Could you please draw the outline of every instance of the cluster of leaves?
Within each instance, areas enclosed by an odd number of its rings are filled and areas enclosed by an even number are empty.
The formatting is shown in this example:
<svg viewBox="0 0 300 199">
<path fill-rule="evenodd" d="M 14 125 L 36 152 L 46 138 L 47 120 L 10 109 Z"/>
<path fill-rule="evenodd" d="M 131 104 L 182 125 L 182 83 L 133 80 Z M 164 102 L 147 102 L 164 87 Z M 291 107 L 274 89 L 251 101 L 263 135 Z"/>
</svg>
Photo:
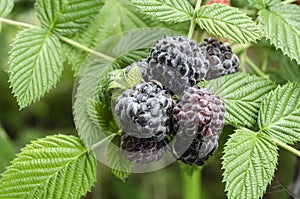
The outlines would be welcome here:
<svg viewBox="0 0 300 199">
<path fill-rule="evenodd" d="M 33 142 L 26 146 L 3 174 L 0 183 L 0 198 L 14 197 L 39 198 L 78 198 L 89 190 L 95 181 L 96 169 L 96 157 L 88 151 L 93 150 L 103 141 L 103 135 L 111 137 L 107 151 L 107 160 L 112 164 L 112 172 L 123 180 L 129 175 L 130 165 L 124 163 L 123 157 L 110 145 L 119 145 L 118 128 L 114 122 L 109 103 L 105 100 L 106 96 L 99 95 L 105 87 L 104 83 L 111 80 L 105 80 L 108 73 L 147 56 L 147 51 L 156 41 L 165 35 L 178 34 L 166 29 L 141 29 L 152 27 L 168 27 L 187 35 L 189 21 L 193 32 L 196 25 L 211 34 L 229 39 L 238 43 L 249 43 L 264 38 L 294 61 L 293 67 L 286 67 L 285 72 L 289 78 L 291 74 L 299 73 L 300 53 L 300 10 L 299 6 L 268 0 L 248 0 L 249 6 L 257 11 L 256 22 L 238 8 L 216 4 L 199 6 L 200 0 L 194 8 L 188 0 L 59 0 L 55 1 L 37 0 L 35 10 L 41 27 L 23 24 L 27 28 L 19 32 L 14 40 L 9 58 L 9 82 L 21 109 L 40 99 L 60 81 L 65 61 L 72 66 L 75 75 L 80 77 L 74 104 L 74 121 L 81 140 L 72 136 L 60 135 L 50 136 Z M 224 179 L 228 198 L 261 198 L 275 173 L 278 153 L 277 145 L 291 144 L 300 141 L 300 100 L 300 82 L 294 82 L 279 86 L 269 80 L 243 73 L 238 73 L 219 78 L 205 83 L 207 89 L 219 95 L 226 105 L 226 123 L 237 128 L 227 141 L 223 158 Z M 9 14 L 13 6 L 12 0 L 2 0 L 0 4 L 0 15 L 1 19 Z M 129 75 L 125 79 L 129 85 L 136 84 L 139 80 L 137 73 Z M 100 129 L 104 131 L 104 135 L 99 134 Z"/>
</svg>

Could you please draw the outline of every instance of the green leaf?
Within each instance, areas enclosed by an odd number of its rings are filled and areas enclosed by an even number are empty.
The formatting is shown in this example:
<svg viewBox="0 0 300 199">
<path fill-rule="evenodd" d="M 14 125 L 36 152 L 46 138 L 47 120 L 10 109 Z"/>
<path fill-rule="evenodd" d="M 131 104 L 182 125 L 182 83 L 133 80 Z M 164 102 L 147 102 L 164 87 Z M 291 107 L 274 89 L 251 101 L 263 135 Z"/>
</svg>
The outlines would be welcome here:
<svg viewBox="0 0 300 199">
<path fill-rule="evenodd" d="M 21 153 L 13 160 L 12 164 L 2 176 L 3 177 L 0 183 L 0 198 L 26 198 L 30 199 L 43 198 L 51 198 L 55 199 L 66 198 L 79 198 L 91 189 L 96 179 L 96 160 L 94 156 L 90 155 L 79 139 L 73 136 L 59 135 L 55 135 L 34 141 L 22 149 Z"/>
<path fill-rule="evenodd" d="M 114 70 L 109 73 L 110 81 L 108 88 L 107 88 L 108 90 L 113 89 L 122 89 L 123 91 L 131 88 L 131 86 L 126 80 L 126 71 L 124 70 Z"/>
<path fill-rule="evenodd" d="M 139 13 L 137 7 L 130 5 L 130 1 L 126 0 L 103 0 L 104 4 L 100 12 L 94 19 L 87 28 L 81 31 L 72 39 L 92 49 L 99 45 L 103 41 L 108 38 L 112 36 L 129 30 L 138 28 L 155 27 L 160 27 L 173 28 L 173 26 L 169 24 L 164 24 L 157 21 L 153 21 L 149 16 Z M 89 54 L 77 48 L 72 47 L 68 45 L 65 45 L 65 49 L 64 51 L 67 57 L 68 62 L 72 65 L 73 70 L 74 70 L 76 75 L 83 71 L 80 70 L 85 59 Z M 179 26 L 181 29 L 187 27 L 188 29 L 188 26 Z M 133 62 L 138 60 L 136 58 Z"/>
<path fill-rule="evenodd" d="M 225 189 L 229 199 L 238 199 L 261 198 L 266 190 L 267 186 L 271 181 L 275 171 L 277 161 L 278 151 L 277 145 L 272 140 L 269 136 L 263 133 L 257 133 L 247 130 L 237 130 L 236 133 L 232 134 L 225 147 L 222 165 L 224 170 L 223 176 L 226 183 Z"/>
<path fill-rule="evenodd" d="M 132 3 L 139 8 L 142 12 L 155 18 L 162 21 L 170 21 L 179 22 L 186 21 L 191 19 L 193 15 L 193 8 L 190 3 L 186 0 L 131 0 Z"/>
<path fill-rule="evenodd" d="M 97 100 L 99 85 L 103 76 L 107 75 L 107 71 L 117 68 L 118 64 L 118 60 L 121 60 L 123 55 L 127 55 L 129 53 L 137 50 L 150 48 L 158 39 L 160 39 L 167 34 L 171 34 L 171 32 L 164 29 L 150 28 L 146 29 L 139 29 L 128 31 L 112 37 L 104 42 L 95 49 L 100 52 L 109 55 L 115 59 L 114 61 L 108 60 L 90 55 L 84 64 L 83 70 L 80 78 L 75 99 L 73 111 L 75 124 L 79 134 L 84 143 L 89 149 L 103 138 L 103 134 L 99 133 L 99 129 L 94 126 L 89 117 L 87 111 L 89 100 Z M 121 43 L 126 46 L 118 45 Z"/>
<path fill-rule="evenodd" d="M 12 10 L 14 5 L 14 1 L 12 0 L 1 0 L 0 3 L 0 17 L 6 17 Z"/>
<path fill-rule="evenodd" d="M 90 119 L 94 124 L 95 125 L 105 132 L 106 135 L 119 132 L 118 131 L 118 126 L 115 121 L 110 108 L 107 107 L 102 103 L 103 102 L 90 100 L 88 103 L 88 114 L 90 118 Z"/>
<path fill-rule="evenodd" d="M 291 144 L 295 142 L 300 141 L 300 95 L 300 82 L 296 82 L 292 83 L 288 83 L 280 88 L 280 86 L 266 97 L 262 103 L 258 119 L 258 125 L 261 130 L 280 140 L 285 143 Z"/>
<path fill-rule="evenodd" d="M 249 6 L 250 6 L 259 10 L 269 7 L 273 5 L 279 4 L 282 1 L 278 0 L 248 0 L 249 4 Z"/>
<path fill-rule="evenodd" d="M 0 144 L 1 148 L 0 153 L 0 172 L 4 171 L 5 167 L 9 165 L 9 162 L 13 159 L 14 155 L 14 148 L 7 135 L 3 128 L 2 128 L 0 124 Z"/>
<path fill-rule="evenodd" d="M 17 99 L 19 105 L 21 109 L 38 100 L 46 94 L 49 90 L 53 88 L 61 77 L 63 71 L 63 67 L 61 59 L 62 50 L 61 45 L 57 37 L 45 30 L 37 29 L 27 29 L 18 33 L 14 42 L 9 59 L 9 81 L 12 87 L 12 91 Z"/>
<path fill-rule="evenodd" d="M 258 17 L 262 31 L 263 35 L 278 49 L 279 47 L 284 54 L 288 55 L 291 59 L 295 59 L 299 65 L 300 61 L 300 18 L 300 7 L 296 5 L 289 5 L 281 4 L 279 5 L 270 7 L 270 10 L 263 9 L 259 11 L 259 17 Z"/>
<path fill-rule="evenodd" d="M 12 0 L 1 0 L 0 3 L 0 17 L 6 17 L 12 10 L 14 5 L 14 1 Z M 0 31 L 1 33 L 2 26 L 0 22 Z"/>
<path fill-rule="evenodd" d="M 92 18 L 98 13 L 100 8 L 102 4 L 101 4 L 100 0 L 57 0 L 53 1 L 45 0 L 38 0 L 36 6 L 37 16 L 43 28 L 48 29 L 56 33 L 68 36 L 73 34 L 87 26 Z"/>
<path fill-rule="evenodd" d="M 143 78 L 142 79 L 142 74 L 140 72 L 137 67 L 133 67 L 129 72 L 126 79 L 128 83 L 132 86 L 138 84 L 142 82 Z"/>
<path fill-rule="evenodd" d="M 222 37 L 231 39 L 237 42 L 242 43 L 254 42 L 261 37 L 260 36 L 258 28 L 256 24 L 252 21 L 250 17 L 246 16 L 246 14 L 236 8 L 224 5 L 216 4 L 201 6 L 197 13 L 197 17 L 196 20 L 200 27 L 211 33 Z"/>
<path fill-rule="evenodd" d="M 239 72 L 231 75 L 226 75 L 208 82 L 206 89 L 218 95 L 225 104 L 226 110 L 225 119 L 226 123 L 233 125 L 246 126 L 252 128 L 256 125 L 257 121 L 257 117 L 261 101 L 267 93 L 276 88 L 276 85 L 272 82 L 268 80 L 255 76 L 251 76 L 247 74 Z"/>
<path fill-rule="evenodd" d="M 126 158 L 120 149 L 120 135 L 116 135 L 111 141 L 108 145 L 108 146 L 106 150 L 106 158 L 109 165 L 111 169 L 111 171 L 116 177 L 120 179 L 124 182 L 126 178 L 128 178 L 129 175 L 131 170 L 131 165 L 129 161 Z"/>
<path fill-rule="evenodd" d="M 296 61 L 292 60 L 289 58 L 285 56 L 281 61 L 282 77 L 286 80 L 293 81 L 300 80 L 300 67 L 297 63 Z"/>
</svg>

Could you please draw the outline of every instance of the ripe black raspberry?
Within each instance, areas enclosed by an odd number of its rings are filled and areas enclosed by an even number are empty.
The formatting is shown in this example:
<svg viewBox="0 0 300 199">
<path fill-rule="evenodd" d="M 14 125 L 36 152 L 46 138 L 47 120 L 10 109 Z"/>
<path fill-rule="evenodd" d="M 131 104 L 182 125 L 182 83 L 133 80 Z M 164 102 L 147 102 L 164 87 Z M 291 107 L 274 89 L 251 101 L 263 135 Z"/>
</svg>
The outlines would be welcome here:
<svg viewBox="0 0 300 199">
<path fill-rule="evenodd" d="M 152 138 L 137 138 L 133 136 L 123 133 L 121 137 L 121 148 L 125 156 L 130 162 L 134 163 L 138 163 L 142 164 L 149 163 L 160 160 L 162 158 L 166 151 L 166 144 L 164 140 L 158 141 L 157 141 L 151 137 Z"/>
<path fill-rule="evenodd" d="M 174 103 L 168 91 L 163 89 L 154 82 L 143 82 L 134 86 L 130 89 L 123 92 L 121 96 L 117 99 L 115 108 L 115 112 L 118 121 L 123 132 L 135 137 L 140 138 L 148 138 L 152 137 L 157 140 L 162 140 L 165 136 L 165 135 L 170 133 L 170 115 L 173 109 Z"/>
<path fill-rule="evenodd" d="M 196 138 L 191 142 L 184 139 L 180 137 L 175 140 L 174 149 L 176 153 L 179 158 L 178 159 L 185 163 L 190 165 L 195 164 L 199 166 L 203 165 L 205 162 L 213 153 L 218 147 L 218 136 L 211 136 L 206 138 L 205 140 L 200 137 L 202 136 L 198 136 L 198 138 Z"/>
<path fill-rule="evenodd" d="M 140 72 L 142 75 L 143 79 L 145 82 L 149 81 L 147 73 L 148 64 L 146 59 L 142 59 L 144 60 L 141 60 L 130 65 L 126 67 L 126 71 L 129 72 L 132 68 L 137 67 L 137 68 Z"/>
<path fill-rule="evenodd" d="M 167 36 L 162 39 L 158 41 L 150 51 L 148 55 L 148 61 L 149 65 L 148 70 L 148 74 L 150 79 L 154 79 L 162 83 L 162 85 L 174 93 L 180 95 L 184 91 L 186 87 L 194 85 L 205 76 L 208 69 L 208 63 L 206 60 L 199 47 L 191 40 L 182 36 L 178 36 L 174 37 Z"/>
<path fill-rule="evenodd" d="M 227 74 L 231 74 L 236 72 L 239 71 L 239 61 L 238 57 L 234 54 L 232 52 L 230 47 L 227 43 L 219 42 L 217 39 L 213 38 L 205 38 L 199 45 L 201 49 L 205 54 L 206 58 L 209 62 L 210 66 L 208 70 L 207 74 L 205 78 L 207 80 L 213 79 L 224 75 Z"/>
<path fill-rule="evenodd" d="M 212 94 L 206 90 L 196 87 L 190 87 L 182 95 L 173 110 L 172 119 L 174 130 L 177 133 L 174 148 L 176 153 L 181 160 L 189 164 L 199 164 L 205 161 L 208 157 L 217 147 L 218 138 L 224 124 L 225 107 L 218 96 Z"/>
</svg>

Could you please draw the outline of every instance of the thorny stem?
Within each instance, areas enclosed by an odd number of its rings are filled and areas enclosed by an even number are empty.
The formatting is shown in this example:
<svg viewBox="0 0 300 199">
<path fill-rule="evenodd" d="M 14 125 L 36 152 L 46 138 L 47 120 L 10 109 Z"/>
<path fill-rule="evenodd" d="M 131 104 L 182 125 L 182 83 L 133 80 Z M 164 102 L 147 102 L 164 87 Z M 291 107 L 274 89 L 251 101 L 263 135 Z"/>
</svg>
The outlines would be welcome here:
<svg viewBox="0 0 300 199">
<path fill-rule="evenodd" d="M 285 149 L 295 155 L 299 157 L 300 157 L 300 151 L 299 151 L 296 149 L 277 139 L 276 138 L 272 138 L 273 141 L 279 146 Z"/>
<path fill-rule="evenodd" d="M 193 171 L 192 175 L 189 175 L 186 171 L 184 167 L 181 168 L 182 179 L 183 197 L 183 199 L 201 199 L 201 177 L 202 167 L 197 167 L 197 169 L 193 170 Z"/>
<path fill-rule="evenodd" d="M 196 14 L 200 7 L 202 2 L 202 0 L 198 0 L 195 7 L 194 11 L 193 16 L 191 19 L 191 22 L 189 30 L 188 37 L 189 38 L 191 39 L 193 35 L 195 29 L 196 23 L 196 19 L 195 21 Z"/>
<path fill-rule="evenodd" d="M 247 56 L 245 60 L 246 62 L 251 68 L 255 73 L 261 77 L 266 78 L 264 79 L 269 79 L 269 76 L 267 75 L 257 66 L 256 66 Z"/>
<path fill-rule="evenodd" d="M 96 51 L 85 46 L 75 41 L 63 36 L 59 35 L 58 36 L 58 37 L 60 40 L 73 46 L 81 49 L 98 57 L 100 57 L 113 62 L 114 58 L 104 54 Z M 18 26 L 24 27 L 27 28 L 33 28 L 37 29 L 40 28 L 40 27 L 26 23 L 16 21 L 0 17 L 0 22 L 2 22 L 13 25 Z"/>
</svg>

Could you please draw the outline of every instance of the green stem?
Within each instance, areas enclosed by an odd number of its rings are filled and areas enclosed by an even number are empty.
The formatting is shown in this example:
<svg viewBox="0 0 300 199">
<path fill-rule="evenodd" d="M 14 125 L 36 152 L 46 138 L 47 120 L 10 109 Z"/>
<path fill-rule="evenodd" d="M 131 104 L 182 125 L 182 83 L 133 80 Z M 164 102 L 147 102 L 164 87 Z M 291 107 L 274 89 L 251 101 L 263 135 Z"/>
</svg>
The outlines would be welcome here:
<svg viewBox="0 0 300 199">
<path fill-rule="evenodd" d="M 292 3 L 297 1 L 295 0 L 286 0 L 281 3 L 283 4 L 287 4 Z"/>
<path fill-rule="evenodd" d="M 190 27 L 189 29 L 188 38 L 192 38 L 193 36 L 194 31 L 196 26 L 196 22 L 195 18 L 196 14 L 200 7 L 202 2 L 202 0 L 198 0 L 195 7 L 194 11 L 193 16 L 191 19 Z"/>
<path fill-rule="evenodd" d="M 276 138 L 272 138 L 273 141 L 279 146 L 285 149 L 295 155 L 299 157 L 300 157 L 300 151 L 299 151 L 296 149 L 277 139 Z"/>
<path fill-rule="evenodd" d="M 0 22 L 2 22 L 13 25 L 27 28 L 38 28 L 40 27 L 29 24 L 25 23 L 12 20 L 0 17 Z"/>
<path fill-rule="evenodd" d="M 197 167 L 197 169 L 194 169 L 192 175 L 190 175 L 186 172 L 185 167 L 182 167 L 181 169 L 182 179 L 183 197 L 183 199 L 201 199 L 201 177 L 202 167 Z"/>
<path fill-rule="evenodd" d="M 245 68 L 246 64 L 246 61 L 245 61 L 247 57 L 247 51 L 243 51 L 240 56 L 240 64 L 242 71 L 242 72 L 246 73 L 246 66 Z"/>
<path fill-rule="evenodd" d="M 246 58 L 245 62 L 246 60 L 246 62 L 251 68 L 255 73 L 261 77 L 266 78 L 264 79 L 269 79 L 269 76 L 267 75 L 257 66 L 247 57 Z"/>
<path fill-rule="evenodd" d="M 248 44 L 237 44 L 232 46 L 232 52 L 236 54 L 240 54 L 239 53 L 244 51 L 249 48 L 253 46 L 254 45 L 250 43 Z"/>
<path fill-rule="evenodd" d="M 94 50 L 87 47 L 66 37 L 58 35 L 58 36 L 60 40 L 73 46 L 81 49 L 94 55 L 98 57 L 103 58 L 107 60 L 112 61 L 115 59 L 109 56 Z"/>
<path fill-rule="evenodd" d="M 60 40 L 73 46 L 81 49 L 98 57 L 100 57 L 110 61 L 112 61 L 115 59 L 111 57 L 102 53 L 98 52 L 83 45 L 66 37 L 59 35 L 58 36 L 58 37 Z M 0 17 L 0 22 L 2 22 L 13 25 L 28 28 L 36 28 L 36 29 L 40 28 L 40 27 L 33 25 L 25 23 L 12 20 Z"/>
<path fill-rule="evenodd" d="M 265 51 L 264 53 L 264 57 L 262 65 L 262 71 L 266 72 L 268 67 L 268 62 L 269 60 L 268 55 Z"/>
<path fill-rule="evenodd" d="M 118 133 L 113 133 L 115 134 L 112 134 L 106 137 L 92 146 L 91 149 L 92 150 L 94 150 L 102 145 L 107 141 L 109 141 L 114 138 L 117 134 Z"/>
</svg>

